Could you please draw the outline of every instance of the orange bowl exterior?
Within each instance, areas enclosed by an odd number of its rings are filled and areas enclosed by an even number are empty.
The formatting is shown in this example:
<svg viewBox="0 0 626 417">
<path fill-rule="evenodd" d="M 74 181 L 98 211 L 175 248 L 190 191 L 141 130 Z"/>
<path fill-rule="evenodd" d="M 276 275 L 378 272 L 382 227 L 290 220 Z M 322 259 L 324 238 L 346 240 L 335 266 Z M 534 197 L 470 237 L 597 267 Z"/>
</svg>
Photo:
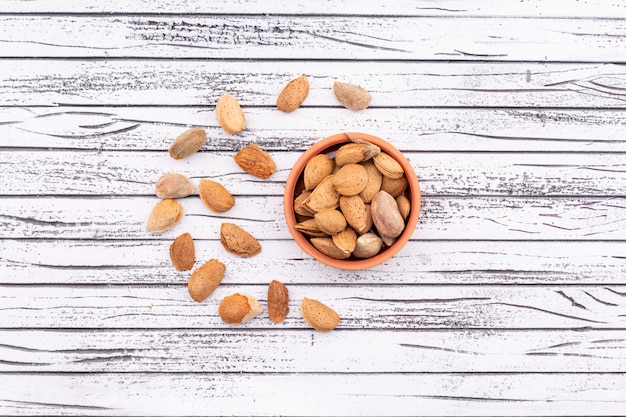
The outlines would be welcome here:
<svg viewBox="0 0 626 417">
<path fill-rule="evenodd" d="M 315 155 L 331 151 L 343 144 L 352 142 L 345 133 L 333 135 L 316 143 L 303 153 L 293 166 L 286 183 L 284 195 L 284 208 L 285 218 L 290 232 L 297 244 L 308 254 L 317 260 L 329 266 L 346 270 L 359 270 L 371 268 L 388 260 L 400 251 L 400 250 L 409 240 L 418 223 L 421 209 L 421 195 L 419 181 L 410 163 L 398 149 L 381 138 L 364 133 L 348 132 L 349 135 L 365 140 L 378 146 L 385 152 L 394 158 L 402 167 L 407 178 L 408 185 L 405 194 L 411 203 L 411 210 L 404 231 L 390 247 L 385 247 L 380 253 L 373 257 L 365 259 L 350 258 L 341 260 L 330 257 L 317 250 L 302 233 L 295 229 L 296 221 L 293 203 L 298 182 L 308 161 Z"/>
</svg>

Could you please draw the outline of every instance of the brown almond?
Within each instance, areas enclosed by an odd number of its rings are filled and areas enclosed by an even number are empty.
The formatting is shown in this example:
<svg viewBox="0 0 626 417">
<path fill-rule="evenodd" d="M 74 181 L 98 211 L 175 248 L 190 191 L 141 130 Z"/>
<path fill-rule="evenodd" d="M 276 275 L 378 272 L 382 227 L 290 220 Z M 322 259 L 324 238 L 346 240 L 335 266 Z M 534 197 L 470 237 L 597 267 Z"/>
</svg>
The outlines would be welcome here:
<svg viewBox="0 0 626 417">
<path fill-rule="evenodd" d="M 372 158 L 376 167 L 382 174 L 384 176 L 397 179 L 402 177 L 404 175 L 404 171 L 400 164 L 392 157 L 385 152 L 381 152 L 381 153 Z"/>
<path fill-rule="evenodd" d="M 295 229 L 302 233 L 312 237 L 327 237 L 328 235 L 320 230 L 314 218 L 311 218 L 296 224 Z"/>
<path fill-rule="evenodd" d="M 354 196 L 342 196 L 340 200 L 340 208 L 347 222 L 357 233 L 362 234 L 367 232 L 371 227 L 368 222 L 368 211 L 366 205 L 358 194 Z"/>
<path fill-rule="evenodd" d="M 335 161 L 325 154 L 318 154 L 311 158 L 304 168 L 303 176 L 304 182 L 304 186 L 306 190 L 312 190 L 327 177 L 332 174 L 335 167 Z"/>
<path fill-rule="evenodd" d="M 366 186 L 368 179 L 367 173 L 364 167 L 359 164 L 348 164 L 341 167 L 333 177 L 333 185 L 339 194 L 345 196 L 350 196 L 359 194 Z"/>
<path fill-rule="evenodd" d="M 305 321 L 313 328 L 321 332 L 328 332 L 336 328 L 340 321 L 340 317 L 333 309 L 318 301 L 304 297 L 301 303 L 301 313 Z"/>
<path fill-rule="evenodd" d="M 387 176 L 383 176 L 380 189 L 386 191 L 395 198 L 403 194 L 407 187 L 408 183 L 406 176 L 402 175 L 401 177 L 397 178 L 391 178 Z"/>
<path fill-rule="evenodd" d="M 293 204 L 295 213 L 302 216 L 311 217 L 315 214 L 312 212 L 303 205 L 303 202 L 311 195 L 311 191 L 304 191 L 295 199 Z"/>
<path fill-rule="evenodd" d="M 224 322 L 230 324 L 241 324 L 251 320 L 262 312 L 262 309 L 257 299 L 249 295 L 236 293 L 224 298 L 221 302 L 218 308 L 218 313 Z"/>
<path fill-rule="evenodd" d="M 267 298 L 268 313 L 270 321 L 278 323 L 282 323 L 287 316 L 290 310 L 288 303 L 289 303 L 289 295 L 287 287 L 282 283 L 276 280 L 272 280 L 268 288 L 268 300 Z"/>
<path fill-rule="evenodd" d="M 340 211 L 332 209 L 328 209 L 317 212 L 314 216 L 314 219 L 319 229 L 323 232 L 331 236 L 336 234 L 342 231 L 346 228 L 347 224 L 346 220 L 344 216 Z"/>
<path fill-rule="evenodd" d="M 185 158 L 199 151 L 206 142 L 206 131 L 202 128 L 191 128 L 179 135 L 174 141 L 169 148 L 169 153 L 172 158 L 178 160 Z"/>
<path fill-rule="evenodd" d="M 333 243 L 340 249 L 345 252 L 349 252 L 351 253 L 355 250 L 357 239 L 357 235 L 355 231 L 350 227 L 346 227 L 344 230 L 332 236 Z"/>
<path fill-rule="evenodd" d="M 303 75 L 290 81 L 283 89 L 279 95 L 276 104 L 278 109 L 284 112 L 291 112 L 297 109 L 301 105 L 308 95 L 310 86 L 309 82 L 307 77 Z"/>
<path fill-rule="evenodd" d="M 238 166 L 248 173 L 259 178 L 266 179 L 270 177 L 276 170 L 276 165 L 269 153 L 264 150 L 255 144 L 251 144 L 241 149 L 235 156 L 234 159 Z"/>
<path fill-rule="evenodd" d="M 191 180 L 182 174 L 174 173 L 168 173 L 161 176 L 156 183 L 156 196 L 163 199 L 171 198 L 169 199 L 183 198 L 193 194 L 195 192 L 195 188 Z"/>
<path fill-rule="evenodd" d="M 367 182 L 365 187 L 359 194 L 365 203 L 369 203 L 377 192 L 380 191 L 382 182 L 383 176 L 380 172 L 375 166 L 372 160 L 369 160 L 361 164 L 366 169 L 367 177 Z"/>
<path fill-rule="evenodd" d="M 311 194 L 302 204 L 310 211 L 314 213 L 326 209 L 334 209 L 338 207 L 340 195 L 336 190 L 333 184 L 333 179 L 334 175 L 329 175 L 313 190 Z"/>
<path fill-rule="evenodd" d="M 193 239 L 189 233 L 184 233 L 176 238 L 170 246 L 170 250 L 169 251 L 171 260 L 174 267 L 179 271 L 191 270 L 193 268 L 195 261 L 195 247 Z"/>
<path fill-rule="evenodd" d="M 346 83 L 337 81 L 334 83 L 333 90 L 335 95 L 341 104 L 348 109 L 357 111 L 367 108 L 371 102 L 371 94 L 364 88 L 354 84 Z"/>
<path fill-rule="evenodd" d="M 398 209 L 401 215 L 405 221 L 409 217 L 411 208 L 411 203 L 409 199 L 404 195 L 401 195 L 396 198 L 396 202 L 398 206 Z"/>
<path fill-rule="evenodd" d="M 335 259 L 347 259 L 351 254 L 350 252 L 339 248 L 333 241 L 331 237 L 314 237 L 310 239 L 310 243 L 317 249 L 324 254 Z"/>
<path fill-rule="evenodd" d="M 245 116 L 241 107 L 235 97 L 228 93 L 226 93 L 216 102 L 216 114 L 217 120 L 221 127 L 227 132 L 231 134 L 235 134 L 239 133 L 245 129 Z"/>
<path fill-rule="evenodd" d="M 146 229 L 153 233 L 162 233 L 172 228 L 181 220 L 183 212 L 182 205 L 173 199 L 165 199 L 158 202 L 151 211 L 147 222 Z"/>
<path fill-rule="evenodd" d="M 199 197 L 208 209 L 214 212 L 225 212 L 234 206 L 235 202 L 234 198 L 224 186 L 218 182 L 206 179 L 201 179 L 199 185 Z"/>
<path fill-rule="evenodd" d="M 335 162 L 337 166 L 342 166 L 348 164 L 365 162 L 381 152 L 381 149 L 377 146 L 370 143 L 349 143 L 342 146 L 336 151 L 335 158 Z"/>
<path fill-rule="evenodd" d="M 227 251 L 241 257 L 249 257 L 254 256 L 261 252 L 262 248 L 258 240 L 249 233 L 237 225 L 230 223 L 222 223 L 220 231 L 220 242 Z"/>
<path fill-rule="evenodd" d="M 379 236 L 374 233 L 369 232 L 362 235 L 357 238 L 356 245 L 352 255 L 358 258 L 364 259 L 373 257 L 379 253 L 381 249 L 383 244 L 383 240 Z"/>
<path fill-rule="evenodd" d="M 405 223 L 400 213 L 395 199 L 388 193 L 382 190 L 374 196 L 371 205 L 371 213 L 374 225 L 383 239 L 388 238 L 395 238 L 401 234 L 404 229 Z"/>
<path fill-rule="evenodd" d="M 207 262 L 193 271 L 189 279 L 188 286 L 188 290 L 190 295 L 195 301 L 199 302 L 203 301 L 211 295 L 220 284 L 224 276 L 226 266 L 221 262 L 215 259 L 212 259 Z"/>
</svg>

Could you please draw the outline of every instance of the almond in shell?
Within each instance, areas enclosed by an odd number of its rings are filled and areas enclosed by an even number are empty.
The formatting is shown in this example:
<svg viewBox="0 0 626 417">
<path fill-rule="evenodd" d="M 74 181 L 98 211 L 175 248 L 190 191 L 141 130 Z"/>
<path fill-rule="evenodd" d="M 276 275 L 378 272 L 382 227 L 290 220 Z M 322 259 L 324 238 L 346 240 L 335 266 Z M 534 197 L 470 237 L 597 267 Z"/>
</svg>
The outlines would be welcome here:
<svg viewBox="0 0 626 417">
<path fill-rule="evenodd" d="M 248 173 L 259 178 L 266 179 L 270 177 L 276 170 L 276 165 L 270 154 L 255 144 L 251 144 L 241 149 L 235 156 L 234 159 L 238 166 Z"/>
<path fill-rule="evenodd" d="M 245 129 L 245 116 L 241 107 L 235 97 L 228 93 L 227 93 L 218 99 L 216 106 L 216 114 L 217 120 L 221 127 L 227 132 L 231 134 L 235 134 L 239 133 Z"/>
<path fill-rule="evenodd" d="M 249 257 L 254 256 L 261 252 L 262 249 L 260 244 L 256 238 L 240 227 L 231 223 L 222 223 L 220 231 L 220 242 L 227 251 L 241 257 Z"/>
<path fill-rule="evenodd" d="M 312 190 L 318 185 L 327 177 L 332 174 L 335 167 L 335 161 L 325 154 L 318 154 L 311 158 L 305 167 L 303 172 L 304 186 L 306 190 Z"/>
<path fill-rule="evenodd" d="M 323 232 L 329 235 L 334 235 L 342 231 L 346 228 L 347 224 L 346 220 L 344 216 L 340 211 L 333 209 L 328 209 L 317 212 L 314 216 L 314 219 L 319 229 Z"/>
<path fill-rule="evenodd" d="M 170 246 L 169 252 L 172 263 L 177 270 L 180 271 L 190 270 L 193 268 L 195 261 L 195 247 L 193 239 L 189 233 L 184 233 L 176 238 Z"/>
<path fill-rule="evenodd" d="M 348 164 L 341 167 L 333 177 L 333 185 L 338 193 L 343 196 L 350 196 L 359 194 L 364 189 L 367 184 L 368 178 L 365 168 L 359 164 Z"/>
<path fill-rule="evenodd" d="M 290 81 L 284 88 L 278 97 L 276 105 L 278 109 L 284 112 L 291 112 L 297 109 L 301 105 L 308 95 L 310 86 L 309 82 L 307 77 L 303 75 Z"/>
<path fill-rule="evenodd" d="M 398 206 L 398 209 L 401 215 L 405 221 L 409 217 L 411 208 L 411 203 L 409 199 L 404 195 L 401 195 L 396 198 L 396 202 Z"/>
<path fill-rule="evenodd" d="M 172 228 L 181 220 L 183 212 L 182 205 L 173 199 L 164 199 L 157 203 L 151 211 L 147 222 L 146 229 L 153 233 L 162 233 Z"/>
<path fill-rule="evenodd" d="M 349 143 L 344 145 L 343 145 L 336 151 L 335 158 L 335 163 L 339 166 L 354 163 L 360 163 L 369 160 L 381 152 L 381 149 L 376 145 L 369 143 Z"/>
<path fill-rule="evenodd" d="M 179 135 L 174 141 L 169 148 L 169 153 L 172 158 L 178 160 L 185 158 L 195 153 L 202 148 L 206 141 L 206 131 L 201 128 L 191 128 Z"/>
<path fill-rule="evenodd" d="M 400 213 L 395 199 L 388 193 L 382 190 L 374 196 L 371 205 L 371 213 L 374 225 L 381 236 L 385 240 L 384 236 L 388 238 L 395 238 L 401 234 L 405 226 L 404 219 Z"/>
<path fill-rule="evenodd" d="M 225 212 L 234 206 L 235 202 L 234 198 L 224 186 L 218 182 L 206 179 L 201 179 L 199 185 L 199 195 L 201 200 L 208 209 L 214 212 Z"/>
<path fill-rule="evenodd" d="M 383 240 L 379 236 L 374 233 L 369 232 L 362 235 L 357 238 L 356 245 L 354 250 L 352 254 L 356 257 L 364 259 L 373 257 L 379 253 L 381 249 L 383 244 Z"/>
<path fill-rule="evenodd" d="M 383 178 L 383 176 L 380 172 L 375 166 L 372 160 L 369 160 L 361 164 L 366 169 L 367 177 L 367 182 L 365 187 L 359 194 L 365 203 L 369 203 L 377 192 L 380 191 Z"/>
<path fill-rule="evenodd" d="M 156 183 L 156 193 L 157 197 L 164 199 L 168 198 L 173 199 L 186 197 L 193 194 L 195 192 L 195 188 L 191 180 L 182 174 L 174 173 L 168 173 L 161 176 Z"/>
<path fill-rule="evenodd" d="M 329 332 L 337 327 L 340 321 L 340 317 L 333 309 L 318 301 L 304 297 L 301 304 L 301 312 L 304 319 L 312 328 L 321 332 Z"/>
<path fill-rule="evenodd" d="M 402 175 L 401 177 L 397 178 L 391 178 L 387 176 L 383 176 L 381 184 L 381 189 L 387 192 L 395 198 L 403 194 L 407 187 L 408 183 L 406 176 Z"/>
<path fill-rule="evenodd" d="M 311 218 L 304 221 L 300 222 L 295 225 L 295 229 L 302 233 L 312 237 L 327 237 L 328 235 L 320 230 L 314 218 Z"/>
<path fill-rule="evenodd" d="M 334 175 L 329 175 L 313 190 L 311 194 L 302 204 L 310 211 L 314 213 L 326 209 L 336 209 L 339 205 L 340 195 L 334 187 L 333 182 Z"/>
<path fill-rule="evenodd" d="M 341 104 L 348 109 L 357 111 L 367 108 L 371 102 L 371 94 L 364 88 L 354 84 L 346 83 L 337 81 L 334 83 L 333 90 L 335 95 Z"/>
<path fill-rule="evenodd" d="M 311 217 L 315 214 L 312 212 L 303 205 L 303 202 L 311 195 L 311 191 L 304 191 L 295 199 L 293 204 L 295 213 L 307 217 Z"/>
<path fill-rule="evenodd" d="M 276 280 L 272 280 L 268 288 L 268 300 L 267 298 L 268 313 L 270 321 L 278 323 L 282 323 L 287 316 L 290 310 L 288 303 L 289 303 L 289 295 L 287 287 L 282 283 Z"/>
<path fill-rule="evenodd" d="M 357 240 L 357 235 L 355 231 L 350 227 L 346 227 L 344 230 L 332 236 L 333 243 L 340 249 L 346 252 L 352 253 L 355 249 Z"/>
<path fill-rule="evenodd" d="M 315 237 L 310 239 L 310 243 L 318 250 L 322 253 L 326 255 L 335 259 L 346 259 L 350 257 L 351 253 L 338 247 L 333 241 L 331 237 Z"/>
<path fill-rule="evenodd" d="M 223 263 L 215 259 L 212 259 L 207 262 L 193 271 L 189 279 L 188 286 L 188 290 L 191 297 L 198 302 L 202 302 L 211 295 L 220 284 L 224 276 L 226 267 Z"/>
<path fill-rule="evenodd" d="M 381 153 L 372 158 L 376 167 L 382 174 L 384 176 L 397 179 L 402 177 L 404 175 L 404 171 L 402 167 L 395 159 L 385 152 L 381 152 Z"/>
<path fill-rule="evenodd" d="M 245 294 L 236 293 L 224 298 L 221 302 L 218 308 L 218 313 L 224 322 L 230 324 L 241 324 L 251 320 L 262 312 L 262 309 L 258 301 L 255 297 Z"/>
<path fill-rule="evenodd" d="M 371 226 L 368 221 L 368 211 L 366 205 L 363 201 L 360 196 L 357 195 L 353 196 L 342 196 L 340 200 L 340 208 L 347 222 L 357 233 L 362 234 L 368 232 Z"/>
</svg>

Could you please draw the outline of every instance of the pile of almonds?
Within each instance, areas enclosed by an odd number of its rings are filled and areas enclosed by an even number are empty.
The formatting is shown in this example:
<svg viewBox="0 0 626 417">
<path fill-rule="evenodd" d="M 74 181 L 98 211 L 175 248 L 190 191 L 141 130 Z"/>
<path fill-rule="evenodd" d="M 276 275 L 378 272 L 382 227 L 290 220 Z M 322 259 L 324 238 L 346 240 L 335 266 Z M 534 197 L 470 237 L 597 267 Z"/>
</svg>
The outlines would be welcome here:
<svg viewBox="0 0 626 417">
<path fill-rule="evenodd" d="M 301 193 L 294 198 L 294 210 L 298 220 L 295 229 L 308 236 L 312 245 L 326 255 L 336 259 L 346 259 L 352 256 L 356 258 L 369 258 L 375 256 L 386 246 L 391 246 L 403 231 L 411 209 L 410 199 L 404 194 L 408 184 L 407 178 L 401 165 L 389 155 L 373 144 L 358 138 L 347 136 L 353 141 L 340 146 L 334 154 L 334 158 L 327 154 L 319 154 L 310 159 L 303 171 L 301 178 Z"/>
</svg>

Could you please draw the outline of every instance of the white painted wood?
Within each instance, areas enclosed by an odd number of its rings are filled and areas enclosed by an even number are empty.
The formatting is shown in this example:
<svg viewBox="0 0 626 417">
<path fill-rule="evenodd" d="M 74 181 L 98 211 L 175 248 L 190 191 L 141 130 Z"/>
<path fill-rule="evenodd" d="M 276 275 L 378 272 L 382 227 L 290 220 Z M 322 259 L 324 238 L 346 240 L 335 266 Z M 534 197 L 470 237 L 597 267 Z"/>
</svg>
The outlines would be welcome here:
<svg viewBox="0 0 626 417">
<path fill-rule="evenodd" d="M 3 61 L 4 70 L 0 74 L 0 104 L 4 106 L 113 105 L 125 107 L 129 105 L 159 105 L 208 106 L 199 113 L 206 124 L 217 125 L 210 113 L 218 98 L 225 92 L 231 92 L 244 107 L 275 106 L 277 96 L 288 81 L 305 73 L 310 78 L 311 90 L 303 105 L 333 107 L 337 113 L 351 120 L 367 116 L 368 112 L 352 112 L 342 108 L 332 93 L 332 83 L 336 80 L 363 85 L 373 95 L 371 107 L 528 107 L 539 109 L 543 107 L 624 108 L 624 88 L 626 84 L 626 70 L 623 66 L 606 63 L 585 64 L 561 63 L 528 63 L 376 61 L 372 62 L 291 60 L 287 61 L 156 60 L 136 60 L 46 59 L 43 66 L 31 58 Z M 277 125 L 296 127 L 305 120 L 300 111 L 285 115 L 275 112 L 272 116 Z M 189 121 L 176 118 L 173 122 L 185 123 Z"/>
<path fill-rule="evenodd" d="M 29 15 L 0 16 L 0 24 L 3 46 L 1 55 L 5 57 L 159 57 L 193 58 L 328 59 L 347 59 L 362 60 L 381 59 L 404 60 L 460 60 L 618 62 L 625 58 L 622 35 L 626 25 L 621 19 L 494 18 L 459 18 L 451 19 L 396 16 L 391 18 L 380 17 L 342 16 L 330 20 L 324 16 L 212 16 L 155 16 L 61 15 L 49 16 Z M 563 45 L 576 45 L 576 48 L 564 48 Z"/>
<path fill-rule="evenodd" d="M 107 374 L 31 375 L 7 375 L 2 382 L 7 388 L 0 403 L 0 412 L 7 414 L 44 415 L 59 411 L 67 415 L 224 415 L 303 415 L 303 411 L 319 415 L 379 416 L 384 415 L 464 415 L 546 415 L 599 416 L 622 414 L 625 405 L 624 374 L 575 374 L 564 376 L 560 374 L 384 374 L 188 374 Z M 56 390 L 35 390 L 42 386 L 56 387 Z M 181 401 L 180 393 L 184 393 L 186 401 Z"/>
</svg>

